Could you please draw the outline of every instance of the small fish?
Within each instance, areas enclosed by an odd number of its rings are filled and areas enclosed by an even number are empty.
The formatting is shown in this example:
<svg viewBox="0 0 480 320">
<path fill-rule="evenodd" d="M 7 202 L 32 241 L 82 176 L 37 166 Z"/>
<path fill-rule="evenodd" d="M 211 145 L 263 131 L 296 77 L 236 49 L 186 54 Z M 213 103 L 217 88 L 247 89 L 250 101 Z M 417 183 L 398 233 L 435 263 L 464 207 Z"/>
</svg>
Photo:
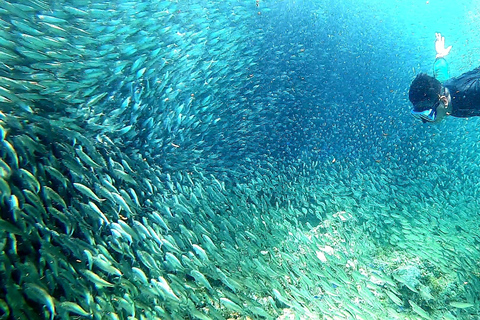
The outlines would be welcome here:
<svg viewBox="0 0 480 320">
<path fill-rule="evenodd" d="M 4 149 L 6 150 L 11 162 L 13 163 L 8 164 L 12 167 L 13 166 L 16 170 L 19 166 L 19 162 L 17 154 L 14 148 L 11 143 L 6 140 L 3 140 L 2 143 Z"/>
<path fill-rule="evenodd" d="M 5 231 L 12 234 L 19 235 L 23 235 L 23 232 L 16 226 L 7 221 L 0 219 L 0 230 Z"/>
<path fill-rule="evenodd" d="M 166 232 L 170 231 L 170 229 L 166 222 L 163 219 L 157 211 L 153 211 L 151 214 L 151 215 L 155 222 L 159 224 Z"/>
<path fill-rule="evenodd" d="M 81 306 L 76 303 L 67 301 L 63 301 L 65 302 L 59 302 L 58 305 L 58 309 L 60 314 L 63 313 L 73 313 L 80 316 L 85 317 L 91 317 L 91 314 L 84 310 Z"/>
<path fill-rule="evenodd" d="M 133 213 L 132 211 L 125 200 L 121 195 L 114 192 L 111 193 L 111 194 L 117 204 L 122 208 L 131 216 Z"/>
<path fill-rule="evenodd" d="M 474 304 L 466 302 L 463 302 L 453 301 L 449 303 L 449 305 L 455 308 L 462 309 L 469 308 L 474 306 Z"/>
<path fill-rule="evenodd" d="M 106 273 L 110 275 L 115 275 L 121 277 L 122 273 L 118 269 L 114 267 L 110 261 L 107 261 L 103 255 L 99 255 L 95 257 L 93 257 L 93 264 L 100 269 Z"/>
<path fill-rule="evenodd" d="M 171 253 L 169 252 L 168 251 L 165 255 L 166 262 L 171 270 L 177 271 L 181 271 L 185 269 L 184 268 L 182 264 L 178 258 Z"/>
<path fill-rule="evenodd" d="M 45 289 L 40 286 L 36 284 L 30 283 L 26 283 L 23 288 L 25 293 L 27 297 L 37 302 L 46 306 L 50 313 L 50 320 L 53 320 L 55 315 L 55 304 L 53 299 Z"/>
<path fill-rule="evenodd" d="M 2 158 L 0 158 L 0 178 L 7 179 L 9 179 L 12 173 L 12 171 L 8 164 L 4 162 Z"/>
<path fill-rule="evenodd" d="M 51 166 L 45 166 L 46 171 L 50 176 L 56 180 L 61 183 L 64 188 L 67 188 L 67 184 L 68 180 L 62 173 L 55 168 Z"/>
<path fill-rule="evenodd" d="M 102 92 L 104 93 L 100 93 L 94 96 L 87 101 L 86 106 L 89 107 L 96 105 L 96 104 L 108 94 L 108 92 Z"/>
<path fill-rule="evenodd" d="M 54 32 L 54 33 L 58 35 L 63 36 L 65 35 L 67 31 L 64 29 L 54 24 L 46 22 L 39 22 L 39 24 L 43 25 L 49 28 L 49 30 Z"/>
<path fill-rule="evenodd" d="M 85 277 L 95 285 L 95 287 L 100 289 L 104 287 L 114 287 L 115 285 L 111 283 L 110 283 L 103 279 L 95 273 L 89 270 L 84 269 L 86 270 L 81 270 Z"/>
<path fill-rule="evenodd" d="M 209 259 L 204 249 L 199 246 L 200 245 L 194 244 L 192 246 L 195 252 L 202 260 L 206 261 L 210 260 Z"/>
<path fill-rule="evenodd" d="M 68 21 L 63 19 L 59 18 L 53 16 L 43 15 L 38 14 L 37 17 L 38 18 L 43 21 L 51 23 L 55 23 L 68 24 Z"/>
<path fill-rule="evenodd" d="M 34 190 L 31 190 L 37 193 L 40 191 L 40 184 L 34 175 L 25 169 L 24 168 L 20 168 L 19 171 L 21 178 Z"/>
<path fill-rule="evenodd" d="M 403 306 L 403 301 L 396 295 L 389 290 L 385 290 L 385 291 L 387 295 L 395 304 L 399 306 Z"/>
<path fill-rule="evenodd" d="M 410 300 L 408 300 L 409 303 L 412 308 L 413 311 L 419 315 L 424 319 L 428 319 L 427 320 L 431 319 L 431 318 L 428 313 L 419 306 L 414 302 Z"/>
<path fill-rule="evenodd" d="M 243 309 L 237 304 L 230 300 L 222 297 L 221 299 L 220 297 L 220 303 L 224 305 L 226 307 L 231 310 L 239 313 L 243 313 Z"/>
<path fill-rule="evenodd" d="M 0 199 L 5 198 L 6 198 L 10 197 L 11 193 L 11 189 L 9 184 L 1 177 L 0 178 Z"/>
<path fill-rule="evenodd" d="M 210 290 L 214 290 L 213 289 L 207 278 L 201 273 L 197 270 L 192 270 L 190 273 L 190 275 L 194 278 L 196 282 L 204 286 L 205 287 Z"/>
<path fill-rule="evenodd" d="M 73 183 L 74 187 L 78 190 L 84 195 L 98 202 L 106 201 L 104 200 L 106 199 L 101 199 L 90 189 L 84 185 L 79 183 Z"/>
<path fill-rule="evenodd" d="M 65 202 L 61 196 L 56 192 L 54 190 L 47 186 L 44 186 L 42 189 L 44 192 L 46 198 L 52 200 L 58 204 L 59 204 L 65 209 L 67 209 L 67 206 Z"/>
<path fill-rule="evenodd" d="M 114 172 L 115 176 L 122 180 L 126 182 L 132 183 L 132 184 L 136 185 L 137 183 L 129 174 L 121 170 L 117 169 L 113 169 L 113 174 Z"/>
<path fill-rule="evenodd" d="M 175 295 L 175 294 L 168 283 L 163 277 L 159 277 L 158 280 L 152 279 L 151 282 L 154 286 L 154 287 L 159 289 L 162 296 L 164 296 L 176 302 L 180 302 L 181 301 L 179 297 Z"/>
<path fill-rule="evenodd" d="M 133 271 L 134 278 L 138 279 L 144 284 L 148 284 L 148 279 L 144 272 L 140 269 L 136 267 L 132 267 L 132 273 Z"/>
<path fill-rule="evenodd" d="M 90 157 L 84 152 L 81 146 L 75 149 L 75 150 L 77 154 L 84 163 L 93 168 L 100 168 L 101 166 L 99 165 Z"/>
<path fill-rule="evenodd" d="M 98 214 L 104 223 L 109 224 L 110 224 L 110 222 L 108 218 L 105 215 L 98 207 L 96 204 L 90 201 L 89 200 L 88 204 L 92 209 L 93 210 Z"/>
</svg>

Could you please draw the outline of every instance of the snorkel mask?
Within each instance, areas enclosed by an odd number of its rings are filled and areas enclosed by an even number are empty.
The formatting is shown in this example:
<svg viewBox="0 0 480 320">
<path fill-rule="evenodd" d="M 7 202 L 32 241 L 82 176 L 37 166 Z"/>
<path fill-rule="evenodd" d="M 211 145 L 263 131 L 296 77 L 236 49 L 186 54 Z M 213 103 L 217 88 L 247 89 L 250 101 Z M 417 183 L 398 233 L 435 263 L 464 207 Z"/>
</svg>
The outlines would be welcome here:
<svg viewBox="0 0 480 320">
<path fill-rule="evenodd" d="M 436 116 L 437 114 L 436 109 L 441 101 L 439 101 L 431 108 L 426 110 L 420 111 L 411 110 L 411 114 L 416 118 L 422 120 L 423 123 L 428 122 L 433 122 L 436 120 Z"/>
<path fill-rule="evenodd" d="M 444 93 L 444 88 L 442 88 L 441 93 L 442 94 L 438 94 L 438 100 L 436 100 L 433 104 L 429 105 L 429 101 L 423 101 L 414 106 L 414 107 L 411 111 L 412 116 L 413 116 L 418 119 L 422 120 L 423 123 L 428 122 L 434 122 L 436 119 L 437 113 L 437 109 L 440 104 L 442 100 L 440 99 L 443 97 Z M 414 109 L 421 110 L 423 111 L 417 111 Z"/>
</svg>

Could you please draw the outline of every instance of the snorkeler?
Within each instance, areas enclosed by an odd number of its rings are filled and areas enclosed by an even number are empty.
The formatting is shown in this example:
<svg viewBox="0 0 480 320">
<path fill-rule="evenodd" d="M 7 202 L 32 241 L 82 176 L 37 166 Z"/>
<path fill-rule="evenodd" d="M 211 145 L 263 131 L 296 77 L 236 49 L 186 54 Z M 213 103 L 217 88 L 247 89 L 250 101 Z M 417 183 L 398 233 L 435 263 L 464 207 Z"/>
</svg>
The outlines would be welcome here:
<svg viewBox="0 0 480 320">
<path fill-rule="evenodd" d="M 447 116 L 464 117 L 480 116 L 480 67 L 463 74 L 458 77 L 449 79 L 448 63 L 445 58 L 449 53 L 452 47 L 445 48 L 445 40 L 440 33 L 436 33 L 435 49 L 437 53 L 434 65 L 434 78 L 424 73 L 419 74 L 413 81 L 410 87 L 409 94 L 409 99 L 413 105 L 411 113 L 414 117 L 420 119 L 423 123 L 428 122 L 432 122 L 437 123 Z"/>
</svg>

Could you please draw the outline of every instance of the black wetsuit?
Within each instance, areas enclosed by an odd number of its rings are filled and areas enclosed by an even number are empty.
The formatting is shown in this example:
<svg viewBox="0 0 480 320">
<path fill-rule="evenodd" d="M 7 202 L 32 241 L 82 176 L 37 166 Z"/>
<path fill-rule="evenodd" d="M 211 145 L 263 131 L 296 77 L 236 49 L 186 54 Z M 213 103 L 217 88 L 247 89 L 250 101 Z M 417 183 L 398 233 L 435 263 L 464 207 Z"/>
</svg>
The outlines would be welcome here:
<svg viewBox="0 0 480 320">
<path fill-rule="evenodd" d="M 452 110 L 451 115 L 455 117 L 465 117 L 480 116 L 480 67 L 479 67 L 471 71 L 465 73 L 456 78 L 452 78 L 444 82 L 444 87 L 448 88 L 450 92 L 451 98 Z"/>
</svg>

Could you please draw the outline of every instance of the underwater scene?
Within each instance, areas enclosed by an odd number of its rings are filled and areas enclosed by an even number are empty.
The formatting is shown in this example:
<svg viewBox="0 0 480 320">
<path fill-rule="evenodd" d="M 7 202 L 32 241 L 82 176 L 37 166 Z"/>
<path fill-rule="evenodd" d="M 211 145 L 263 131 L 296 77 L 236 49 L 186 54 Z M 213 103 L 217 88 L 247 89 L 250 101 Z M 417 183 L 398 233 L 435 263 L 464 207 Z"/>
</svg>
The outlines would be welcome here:
<svg viewBox="0 0 480 320">
<path fill-rule="evenodd" d="M 444 35 L 452 78 L 480 66 L 480 2 L 473 0 L 451 1 L 309 0 L 1 0 L 0 11 L 0 319 L 141 319 L 480 319 L 480 123 L 478 117 L 462 118 L 449 117 L 435 125 L 412 118 L 408 87 L 419 73 L 433 74 L 436 32 Z"/>
</svg>

